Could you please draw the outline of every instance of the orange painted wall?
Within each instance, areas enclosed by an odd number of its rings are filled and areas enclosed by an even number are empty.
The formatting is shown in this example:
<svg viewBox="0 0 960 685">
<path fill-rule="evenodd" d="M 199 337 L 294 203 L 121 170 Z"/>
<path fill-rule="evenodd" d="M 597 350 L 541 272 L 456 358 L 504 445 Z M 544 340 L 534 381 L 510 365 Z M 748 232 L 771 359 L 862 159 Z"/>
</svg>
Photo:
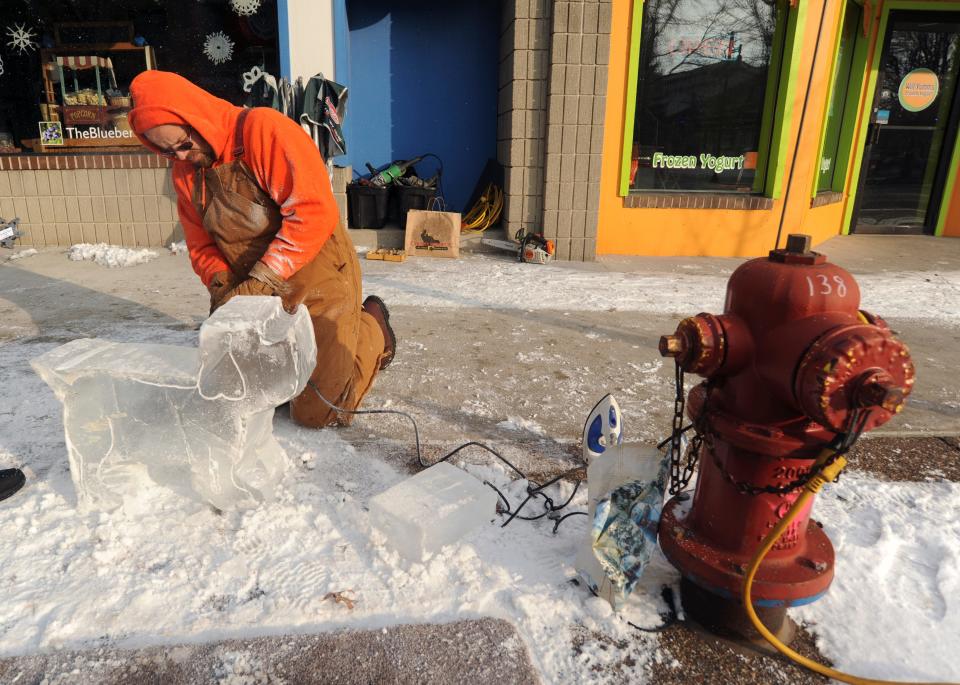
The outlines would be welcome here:
<svg viewBox="0 0 960 685">
<path fill-rule="evenodd" d="M 608 90 L 607 94 L 597 249 L 598 254 L 750 256 L 761 255 L 774 248 L 791 164 L 796 160 L 780 244 L 790 232 L 809 232 L 818 243 L 841 232 L 842 202 L 811 210 L 810 201 L 817 162 L 816 158 L 827 100 L 833 53 L 841 3 L 828 0 L 809 0 L 800 61 L 795 66 L 798 72 L 789 137 L 790 145 L 786 156 L 783 189 L 772 210 L 741 210 L 651 209 L 625 208 L 618 193 L 622 144 L 624 129 L 632 4 L 641 0 L 614 0 Z M 813 79 L 809 79 L 821 14 L 826 2 L 827 6 Z M 810 92 L 802 137 L 797 153 L 796 144 L 801 111 L 808 88 Z"/>
<path fill-rule="evenodd" d="M 960 181 L 954 187 L 954 191 L 950 199 L 950 203 L 947 210 L 947 215 L 942 235 L 949 237 L 960 237 Z"/>
</svg>

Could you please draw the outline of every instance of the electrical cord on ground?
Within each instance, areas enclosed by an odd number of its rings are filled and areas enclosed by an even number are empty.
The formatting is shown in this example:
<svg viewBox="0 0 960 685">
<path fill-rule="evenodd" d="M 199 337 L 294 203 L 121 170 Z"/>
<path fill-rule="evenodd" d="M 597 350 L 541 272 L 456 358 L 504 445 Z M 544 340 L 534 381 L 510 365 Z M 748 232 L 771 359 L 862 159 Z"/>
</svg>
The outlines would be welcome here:
<svg viewBox="0 0 960 685">
<path fill-rule="evenodd" d="M 782 642 L 762 623 L 753 607 L 751 592 L 756 574 L 765 557 L 798 515 L 808 506 L 812 497 L 818 493 L 827 482 L 835 482 L 847 464 L 845 455 L 852 447 L 864 429 L 870 413 L 856 409 L 851 415 L 850 430 L 840 436 L 837 447 L 825 449 L 815 463 L 813 470 L 814 476 L 805 483 L 801 493 L 786 514 L 764 539 L 755 553 L 746 571 L 742 591 L 745 610 L 754 628 L 779 652 L 796 663 L 810 670 L 830 678 L 853 685 L 959 685 L 955 683 L 907 683 L 903 681 L 891 681 L 858 677 L 826 666 L 801 655 Z"/>
<path fill-rule="evenodd" d="M 628 625 L 641 632 L 648 633 L 658 633 L 662 632 L 680 621 L 679 617 L 679 613 L 676 606 L 673 590 L 670 586 L 664 585 L 661 590 L 661 595 L 668 608 L 668 614 L 661 625 L 654 627 L 642 627 L 637 625 L 630 621 L 627 621 Z"/>
<path fill-rule="evenodd" d="M 683 622 L 679 615 L 673 590 L 669 585 L 663 585 L 661 589 L 661 596 L 668 608 L 668 612 L 662 624 L 652 627 L 642 627 L 626 619 L 625 622 L 639 632 L 650 633 L 659 633 L 664 631 L 676 623 Z M 582 584 L 579 579 L 574 578 L 570 581 L 578 587 Z M 587 588 L 595 597 L 599 597 L 598 593 L 588 586 Z"/>
<path fill-rule="evenodd" d="M 527 497 L 514 509 L 501 491 L 488 481 L 482 481 L 495 491 L 505 507 L 504 513 L 508 514 L 508 518 L 500 527 L 504 527 L 516 519 L 533 521 L 546 517 L 554 518 L 553 533 L 557 533 L 561 521 L 575 515 L 586 515 L 587 512 L 572 512 L 560 517 L 557 513 L 569 505 L 582 483 L 581 478 L 576 481 L 573 491 L 564 503 L 558 505 L 543 491 L 559 481 L 583 470 L 581 466 L 564 472 L 541 485 L 530 479 L 518 468 L 492 447 L 476 441 L 469 441 L 457 447 L 432 463 L 426 463 L 423 458 L 418 427 L 414 417 L 404 411 L 389 409 L 377 409 L 349 410 L 338 407 L 324 396 L 312 380 L 308 380 L 308 384 L 321 401 L 336 412 L 351 415 L 391 414 L 406 418 L 413 425 L 417 460 L 421 467 L 426 468 L 440 462 L 446 461 L 468 447 L 477 447 L 487 451 L 507 466 L 521 478 L 528 481 Z M 529 502 L 538 497 L 543 499 L 544 513 L 533 516 L 519 516 L 520 512 Z"/>
</svg>

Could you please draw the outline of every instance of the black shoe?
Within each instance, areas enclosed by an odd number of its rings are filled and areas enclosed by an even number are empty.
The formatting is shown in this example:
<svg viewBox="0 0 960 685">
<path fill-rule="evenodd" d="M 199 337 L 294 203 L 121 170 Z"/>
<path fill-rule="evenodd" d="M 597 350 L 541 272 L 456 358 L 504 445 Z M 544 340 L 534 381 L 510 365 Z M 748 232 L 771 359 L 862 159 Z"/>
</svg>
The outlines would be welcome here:
<svg viewBox="0 0 960 685">
<path fill-rule="evenodd" d="M 24 473 L 18 468 L 4 469 L 0 470 L 0 500 L 3 500 L 11 496 L 23 487 L 26 481 Z"/>
<path fill-rule="evenodd" d="M 362 308 L 365 311 L 376 319 L 382 330 L 385 341 L 384 352 L 384 356 L 380 364 L 380 370 L 385 369 L 393 361 L 396 350 L 396 336 L 389 322 L 390 316 L 389 311 L 381 298 L 371 295 L 364 300 Z"/>
</svg>

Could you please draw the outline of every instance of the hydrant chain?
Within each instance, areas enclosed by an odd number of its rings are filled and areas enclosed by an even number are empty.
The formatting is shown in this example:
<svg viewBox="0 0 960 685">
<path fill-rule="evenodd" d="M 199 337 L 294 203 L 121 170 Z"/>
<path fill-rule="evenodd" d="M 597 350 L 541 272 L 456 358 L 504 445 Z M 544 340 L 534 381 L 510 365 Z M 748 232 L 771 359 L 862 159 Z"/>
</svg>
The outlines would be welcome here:
<svg viewBox="0 0 960 685">
<path fill-rule="evenodd" d="M 684 490 L 695 472 L 699 459 L 700 450 L 703 438 L 699 427 L 694 423 L 683 426 L 685 406 L 684 373 L 680 359 L 675 358 L 675 401 L 671 435 L 657 446 L 661 449 L 668 441 L 670 445 L 670 475 L 669 494 L 675 495 Z M 691 428 L 695 430 L 694 437 L 691 441 L 686 454 L 686 463 L 681 465 L 682 449 L 682 434 Z"/>
</svg>

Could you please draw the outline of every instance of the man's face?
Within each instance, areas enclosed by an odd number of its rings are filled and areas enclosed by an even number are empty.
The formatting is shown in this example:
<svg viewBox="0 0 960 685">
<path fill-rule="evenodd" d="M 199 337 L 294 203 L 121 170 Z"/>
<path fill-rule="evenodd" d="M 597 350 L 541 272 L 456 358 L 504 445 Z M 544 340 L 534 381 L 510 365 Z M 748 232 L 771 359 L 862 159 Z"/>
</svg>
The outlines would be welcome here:
<svg viewBox="0 0 960 685">
<path fill-rule="evenodd" d="M 171 124 L 154 127 L 144 132 L 144 137 L 153 145 L 160 150 L 160 154 L 168 158 L 186 162 L 197 167 L 211 167 L 215 159 L 212 148 L 195 130 L 188 126 Z"/>
</svg>

